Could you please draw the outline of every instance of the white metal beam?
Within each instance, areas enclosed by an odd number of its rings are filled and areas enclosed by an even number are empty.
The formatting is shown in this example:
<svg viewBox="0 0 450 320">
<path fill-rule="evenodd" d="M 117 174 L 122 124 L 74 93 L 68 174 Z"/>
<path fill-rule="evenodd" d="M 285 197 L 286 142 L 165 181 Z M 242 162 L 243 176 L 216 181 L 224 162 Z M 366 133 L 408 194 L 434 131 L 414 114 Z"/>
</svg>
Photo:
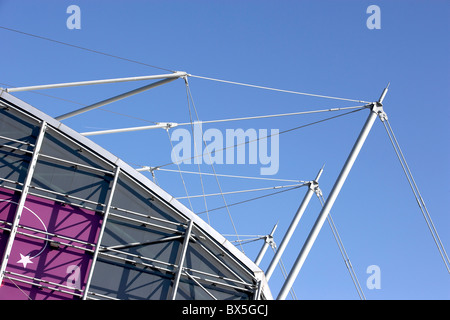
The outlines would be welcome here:
<svg viewBox="0 0 450 320">
<path fill-rule="evenodd" d="M 82 298 L 84 300 L 86 300 L 95 267 L 101 244 L 102 239 L 106 228 L 106 224 L 109 214 L 117 183 L 120 172 L 120 168 L 119 165 L 116 169 L 113 180 L 111 185 L 109 197 L 107 201 L 104 213 L 101 227 L 97 242 L 95 248 L 93 255 L 92 261 L 87 280 L 84 290 Z"/>
<path fill-rule="evenodd" d="M 177 79 L 178 78 L 170 77 L 172 78 L 167 78 L 150 84 L 124 93 L 107 99 L 93 104 L 59 116 L 54 118 L 59 121 L 60 121 L 80 114 L 100 107 L 117 101 L 145 91 L 164 84 L 168 83 Z"/>
<path fill-rule="evenodd" d="M 378 101 L 372 104 L 372 108 L 360 133 L 342 169 L 321 211 L 302 248 L 285 282 L 278 295 L 277 300 L 284 300 L 298 275 L 328 215 L 349 174 L 354 163 L 377 117 L 384 98 L 388 90 L 387 86 L 382 93 Z"/>
<path fill-rule="evenodd" d="M 134 77 L 118 78 L 98 80 L 85 81 L 64 83 L 43 85 L 29 86 L 24 87 L 6 88 L 5 91 L 10 93 L 13 92 L 29 91 L 34 90 L 50 89 L 57 88 L 69 87 L 90 85 L 103 84 L 124 82 L 137 81 L 150 80 L 161 79 L 178 78 L 183 77 L 189 75 L 185 72 L 174 72 L 176 73 L 169 74 L 155 75 Z"/>
<path fill-rule="evenodd" d="M 270 264 L 265 274 L 267 281 L 271 278 L 271 276 L 279 261 L 297 226 L 310 201 L 315 189 L 318 184 L 318 181 L 323 171 L 323 167 L 317 175 L 315 180 L 310 182 L 308 190 L 304 197 L 304 198 L 295 215 L 283 239 Z"/>
<path fill-rule="evenodd" d="M 174 127 L 175 127 L 179 124 L 176 123 L 158 123 L 155 125 L 146 126 L 134 127 L 124 128 L 118 129 L 114 129 L 98 131 L 87 132 L 81 133 L 81 135 L 86 136 L 98 135 L 114 133 L 128 132 L 145 130 L 156 129 L 160 128 L 167 129 Z"/>
<path fill-rule="evenodd" d="M 186 254 L 189 243 L 193 225 L 193 220 L 190 220 L 188 224 L 187 229 L 185 233 L 185 237 L 178 265 L 178 269 L 174 280 L 172 296 L 172 300 L 175 300 L 177 294 L 180 278 L 183 271 L 183 267 Z"/>
</svg>

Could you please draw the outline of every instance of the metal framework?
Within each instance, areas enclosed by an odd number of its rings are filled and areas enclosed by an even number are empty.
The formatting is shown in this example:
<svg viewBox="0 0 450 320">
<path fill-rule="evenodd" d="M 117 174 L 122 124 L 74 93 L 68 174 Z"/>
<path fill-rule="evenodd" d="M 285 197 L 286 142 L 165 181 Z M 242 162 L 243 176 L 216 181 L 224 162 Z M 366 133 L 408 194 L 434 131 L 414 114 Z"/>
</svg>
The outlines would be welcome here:
<svg viewBox="0 0 450 320">
<path fill-rule="evenodd" d="M 2 91 L 0 98 L 0 106 L 18 113 L 24 118 L 40 123 L 40 131 L 35 143 L 31 143 L 4 135 L 0 135 L 0 148 L 8 149 L 12 156 L 26 155 L 30 158 L 26 176 L 23 181 L 10 179 L 6 176 L 0 176 L 0 187 L 11 192 L 21 192 L 13 222 L 0 218 L 0 228 L 8 237 L 8 242 L 2 258 L 0 273 L 0 281 L 4 278 L 17 286 L 30 286 L 83 299 L 118 299 L 106 292 L 98 291 L 98 284 L 95 280 L 97 276 L 96 271 L 102 264 L 120 265 L 143 274 L 147 273 L 170 278 L 171 292 L 167 299 L 184 298 L 180 293 L 182 284 L 197 287 L 207 296 L 212 299 L 220 299 L 216 294 L 222 291 L 227 294 L 239 293 L 252 299 L 272 299 L 263 273 L 255 264 L 212 228 L 152 182 L 121 161 L 79 134 L 21 101 Z M 16 235 L 43 242 L 54 250 L 69 248 L 92 257 L 87 273 L 84 287 L 80 288 L 40 277 L 14 271 L 8 266 L 17 262 L 10 260 L 10 254 Z M 68 207 L 92 211 L 100 215 L 101 225 L 97 240 L 93 242 L 86 241 L 73 237 L 21 224 L 21 212 L 30 197 L 52 201 Z M 60 190 L 37 183 L 41 177 L 35 173 L 43 164 L 54 165 L 93 175 L 109 181 L 105 186 L 105 195 L 101 201 L 80 196 L 64 190 Z M 149 195 L 151 202 L 178 220 L 169 219 L 121 206 L 116 200 L 118 189 L 126 187 L 127 181 L 132 181 Z M 109 245 L 105 239 L 108 227 L 115 224 L 119 226 L 123 224 L 137 229 L 144 228 L 154 234 L 160 233 L 166 235 L 154 240 Z M 66 141 L 83 152 L 89 158 L 93 158 L 99 165 L 94 165 L 49 154 L 41 149 L 46 143 L 47 134 L 59 141 Z M 177 262 L 139 253 L 135 250 L 150 250 L 154 245 L 169 244 L 174 245 L 183 241 L 179 250 Z M 198 268 L 192 263 L 186 264 L 187 255 L 199 250 L 211 266 L 212 270 Z M 223 270 L 216 274 L 215 269 Z"/>
<path fill-rule="evenodd" d="M 103 213 L 103 220 L 99 237 L 101 240 L 105 231 L 106 224 L 110 211 L 112 201 L 120 172 L 120 167 L 117 167 L 114 174 L 114 178 L 112 182 L 110 194 L 106 204 L 105 209 Z M 87 296 L 90 286 L 97 259 L 100 247 L 100 241 L 98 241 L 95 248 L 93 255 L 93 259 L 91 267 L 89 271 L 86 287 L 83 293 L 83 300 L 85 300 Z"/>
<path fill-rule="evenodd" d="M 183 267 L 187 249 L 188 248 L 191 235 L 192 231 L 193 222 L 191 219 L 188 224 L 188 226 L 184 235 L 183 247 L 182 248 L 178 263 L 177 270 L 174 282 L 172 297 L 172 301 L 176 299 L 180 278 L 183 273 L 183 271 L 184 267 Z"/>
<path fill-rule="evenodd" d="M 145 177 L 89 140 L 85 136 L 161 128 L 168 129 L 182 124 L 166 122 L 149 126 L 77 133 L 63 125 L 60 121 L 182 78 L 186 81 L 189 74 L 180 71 L 170 74 L 66 83 L 16 88 L 0 89 L 0 104 L 17 112 L 39 124 L 40 128 L 35 142 L 31 143 L 2 134 L 0 148 L 8 149 L 13 156 L 22 158 L 23 163 L 30 156 L 25 178 L 17 181 L 0 176 L 0 188 L 21 193 L 16 207 L 12 222 L 0 218 L 0 230 L 9 233 L 0 267 L 0 284 L 5 277 L 17 286 L 16 282 L 46 289 L 84 299 L 119 299 L 119 294 L 113 296 L 111 288 L 103 288 L 95 281 L 98 271 L 111 266 L 158 278 L 167 288 L 164 298 L 173 300 L 189 296 L 182 287 L 201 292 L 200 296 L 217 300 L 222 293 L 237 298 L 272 299 L 267 283 L 271 277 L 314 193 L 319 193 L 318 181 L 323 171 L 323 166 L 314 180 L 302 183 L 309 187 L 278 249 L 264 274 L 258 267 L 269 245 L 273 245 L 273 235 L 277 226 L 264 239 L 264 243 L 254 263 L 207 224 Z M 83 289 L 33 276 L 25 275 L 8 269 L 12 248 L 17 235 L 44 241 L 54 248 L 71 248 L 92 256 Z M 25 104 L 7 93 L 34 90 L 156 79 L 160 80 L 59 116 L 54 119 Z M 102 216 L 97 241 L 86 241 L 52 232 L 45 231 L 21 224 L 21 217 L 26 201 L 31 197 L 53 201 L 65 205 L 95 212 Z M 377 117 L 386 117 L 381 106 L 388 89 L 386 86 L 377 102 L 366 105 L 371 111 L 316 221 L 278 295 L 277 300 L 285 299 L 301 269 Z M 99 188 L 103 190 L 103 198 L 93 199 L 55 188 L 39 185 L 35 179 L 37 166 L 45 162 L 54 166 L 71 167 L 99 178 Z M 45 137 L 58 135 L 95 159 L 96 165 L 46 153 L 40 150 L 45 143 Z M 126 188 L 127 181 L 135 186 L 150 199 L 145 208 L 126 207 L 123 203 L 115 203 L 121 188 Z M 158 255 L 165 250 L 161 245 L 169 245 L 176 254 L 163 258 Z M 276 115 L 209 121 L 218 122 L 290 115 L 281 114 Z M 110 236 L 113 228 L 123 228 L 124 238 Z M 160 248 L 158 254 L 150 255 L 141 252 L 151 252 L 154 247 Z M 163 214 L 148 215 L 150 209 Z M 349 99 L 321 96 L 327 98 L 354 101 Z M 159 169 L 147 167 L 138 171 L 153 170 Z M 136 233 L 138 241 L 129 241 Z M 312 112 L 334 111 L 330 109 Z"/>
<path fill-rule="evenodd" d="M 9 259 L 11 251 L 19 225 L 20 220 L 30 185 L 36 165 L 38 158 L 40 149 L 42 145 L 47 124 L 46 122 L 42 122 L 39 134 L 34 148 L 27 175 L 25 181 L 23 182 L 21 194 L 19 202 L 17 205 L 17 207 L 7 244 L 3 255 L 2 262 L 0 266 L 0 283 L 3 283 L 3 278 Z"/>
</svg>

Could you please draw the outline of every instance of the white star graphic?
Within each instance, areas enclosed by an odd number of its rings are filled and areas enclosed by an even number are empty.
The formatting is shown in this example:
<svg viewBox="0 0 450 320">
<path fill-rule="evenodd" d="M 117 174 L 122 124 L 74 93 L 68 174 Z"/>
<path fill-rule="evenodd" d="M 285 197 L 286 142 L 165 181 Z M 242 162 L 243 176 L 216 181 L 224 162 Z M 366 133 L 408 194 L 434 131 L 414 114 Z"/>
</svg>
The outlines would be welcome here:
<svg viewBox="0 0 450 320">
<path fill-rule="evenodd" d="M 29 255 L 25 256 L 20 253 L 21 259 L 16 263 L 22 263 L 25 269 L 28 263 L 34 263 L 30 260 L 30 256 Z"/>
</svg>

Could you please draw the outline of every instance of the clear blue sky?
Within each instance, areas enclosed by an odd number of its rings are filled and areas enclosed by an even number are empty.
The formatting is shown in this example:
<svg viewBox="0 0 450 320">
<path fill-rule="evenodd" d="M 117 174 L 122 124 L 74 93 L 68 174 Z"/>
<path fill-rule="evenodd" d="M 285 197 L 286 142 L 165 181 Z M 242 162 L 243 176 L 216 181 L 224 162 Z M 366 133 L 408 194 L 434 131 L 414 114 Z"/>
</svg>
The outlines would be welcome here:
<svg viewBox="0 0 450 320">
<path fill-rule="evenodd" d="M 110 1 L 24 1 L 0 0 L 0 25 L 6 27 L 157 66 L 203 76 L 283 89 L 369 101 L 375 101 L 389 81 L 390 87 L 384 107 L 447 251 L 450 246 L 449 183 L 449 61 L 450 47 L 448 42 L 450 5 L 448 1 Z M 446 270 L 381 122 L 377 120 L 332 210 L 332 215 L 367 299 L 450 299 L 450 275 Z M 164 71 L 0 29 L 1 59 L 0 86 L 19 86 L 167 73 Z M 320 181 L 321 191 L 327 196 L 367 116 L 366 110 L 281 135 L 279 172 L 273 178 L 311 180 L 324 163 L 325 169 Z M 201 120 L 220 119 L 359 105 L 353 102 L 307 97 L 190 78 L 190 88 Z M 153 121 L 190 122 L 184 82 L 178 80 L 167 85 L 104 107 L 111 112 L 98 110 L 66 120 L 66 124 L 79 132 L 147 125 Z M 294 286 L 298 299 L 359 299 L 328 225 L 325 224 Z M 279 221 L 274 240 L 279 243 L 306 191 L 303 188 L 228 208 L 240 235 L 265 235 Z M 146 131 L 93 137 L 94 141 L 134 166 L 144 165 L 155 166 L 171 162 L 169 141 L 165 130 Z M 118 84 L 40 91 L 44 93 L 84 104 L 90 104 L 143 85 L 139 83 Z M 208 125 L 224 133 L 226 129 L 278 129 L 282 131 L 331 116 L 337 113 L 318 114 Z M 320 209 L 319 201 L 314 196 L 282 259 L 289 271 Z M 77 104 L 28 92 L 15 95 L 52 116 L 56 116 L 78 108 Z M 240 180 L 221 177 L 219 181 L 223 192 L 280 185 L 284 182 Z M 179 173 L 156 172 L 159 185 L 175 196 L 185 196 Z M 258 176 L 260 165 L 215 165 L 216 173 Z M 211 225 L 223 234 L 234 234 L 226 209 L 210 212 Z M 81 10 L 81 30 L 71 30 L 66 27 L 67 6 L 77 4 Z M 381 29 L 368 30 L 366 8 L 373 3 L 381 8 Z M 381 269 L 381 289 L 368 290 L 366 268 L 375 264 Z M 184 174 L 190 195 L 201 194 L 199 176 Z M 229 204 L 268 193 L 267 191 L 225 196 Z M 275 298 L 284 280 L 278 268 L 269 283 Z M 247 255 L 253 260 L 263 243 L 259 241 L 243 246 Z M 207 193 L 219 192 L 214 177 L 203 177 Z M 221 197 L 209 197 L 207 204 L 209 209 L 224 205 Z M 205 211 L 203 198 L 191 202 L 195 212 Z M 268 251 L 260 266 L 265 271 L 274 253 Z M 181 170 L 198 171 L 197 165 L 181 165 Z M 201 172 L 212 172 L 210 167 L 202 165 Z M 165 168 L 178 169 L 173 165 Z"/>
</svg>

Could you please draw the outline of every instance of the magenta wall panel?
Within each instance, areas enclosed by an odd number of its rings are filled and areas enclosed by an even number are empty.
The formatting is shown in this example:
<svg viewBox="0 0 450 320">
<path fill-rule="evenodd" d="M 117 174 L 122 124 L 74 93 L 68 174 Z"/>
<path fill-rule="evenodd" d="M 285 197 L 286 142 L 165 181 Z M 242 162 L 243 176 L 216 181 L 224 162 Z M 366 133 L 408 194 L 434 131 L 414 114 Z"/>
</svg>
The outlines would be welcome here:
<svg viewBox="0 0 450 320">
<path fill-rule="evenodd" d="M 101 215 L 91 211 L 28 195 L 18 231 L 25 234 L 40 237 L 45 239 L 33 238 L 20 233 L 16 235 L 6 270 L 14 274 L 7 273 L 0 287 L 0 299 L 30 299 L 34 300 L 49 299 L 79 299 L 73 293 L 80 294 L 84 288 L 92 261 L 92 254 L 81 249 L 68 246 L 70 245 L 93 250 L 99 234 L 101 223 Z M 13 222 L 19 196 L 12 191 L 0 188 L 0 221 Z M 0 256 L 3 257 L 9 235 L 8 231 L 0 230 Z M 67 292 L 62 292 L 33 285 L 33 283 L 40 283 L 47 287 L 56 288 Z M 0 227 L 11 228 L 4 223 L 0 222 Z M 41 233 L 43 231 L 60 236 L 48 235 Z M 43 283 L 34 278 L 42 279 L 48 283 Z M 87 242 L 88 244 L 75 241 L 71 239 Z M 57 241 L 65 244 L 57 244 L 51 241 Z"/>
</svg>

